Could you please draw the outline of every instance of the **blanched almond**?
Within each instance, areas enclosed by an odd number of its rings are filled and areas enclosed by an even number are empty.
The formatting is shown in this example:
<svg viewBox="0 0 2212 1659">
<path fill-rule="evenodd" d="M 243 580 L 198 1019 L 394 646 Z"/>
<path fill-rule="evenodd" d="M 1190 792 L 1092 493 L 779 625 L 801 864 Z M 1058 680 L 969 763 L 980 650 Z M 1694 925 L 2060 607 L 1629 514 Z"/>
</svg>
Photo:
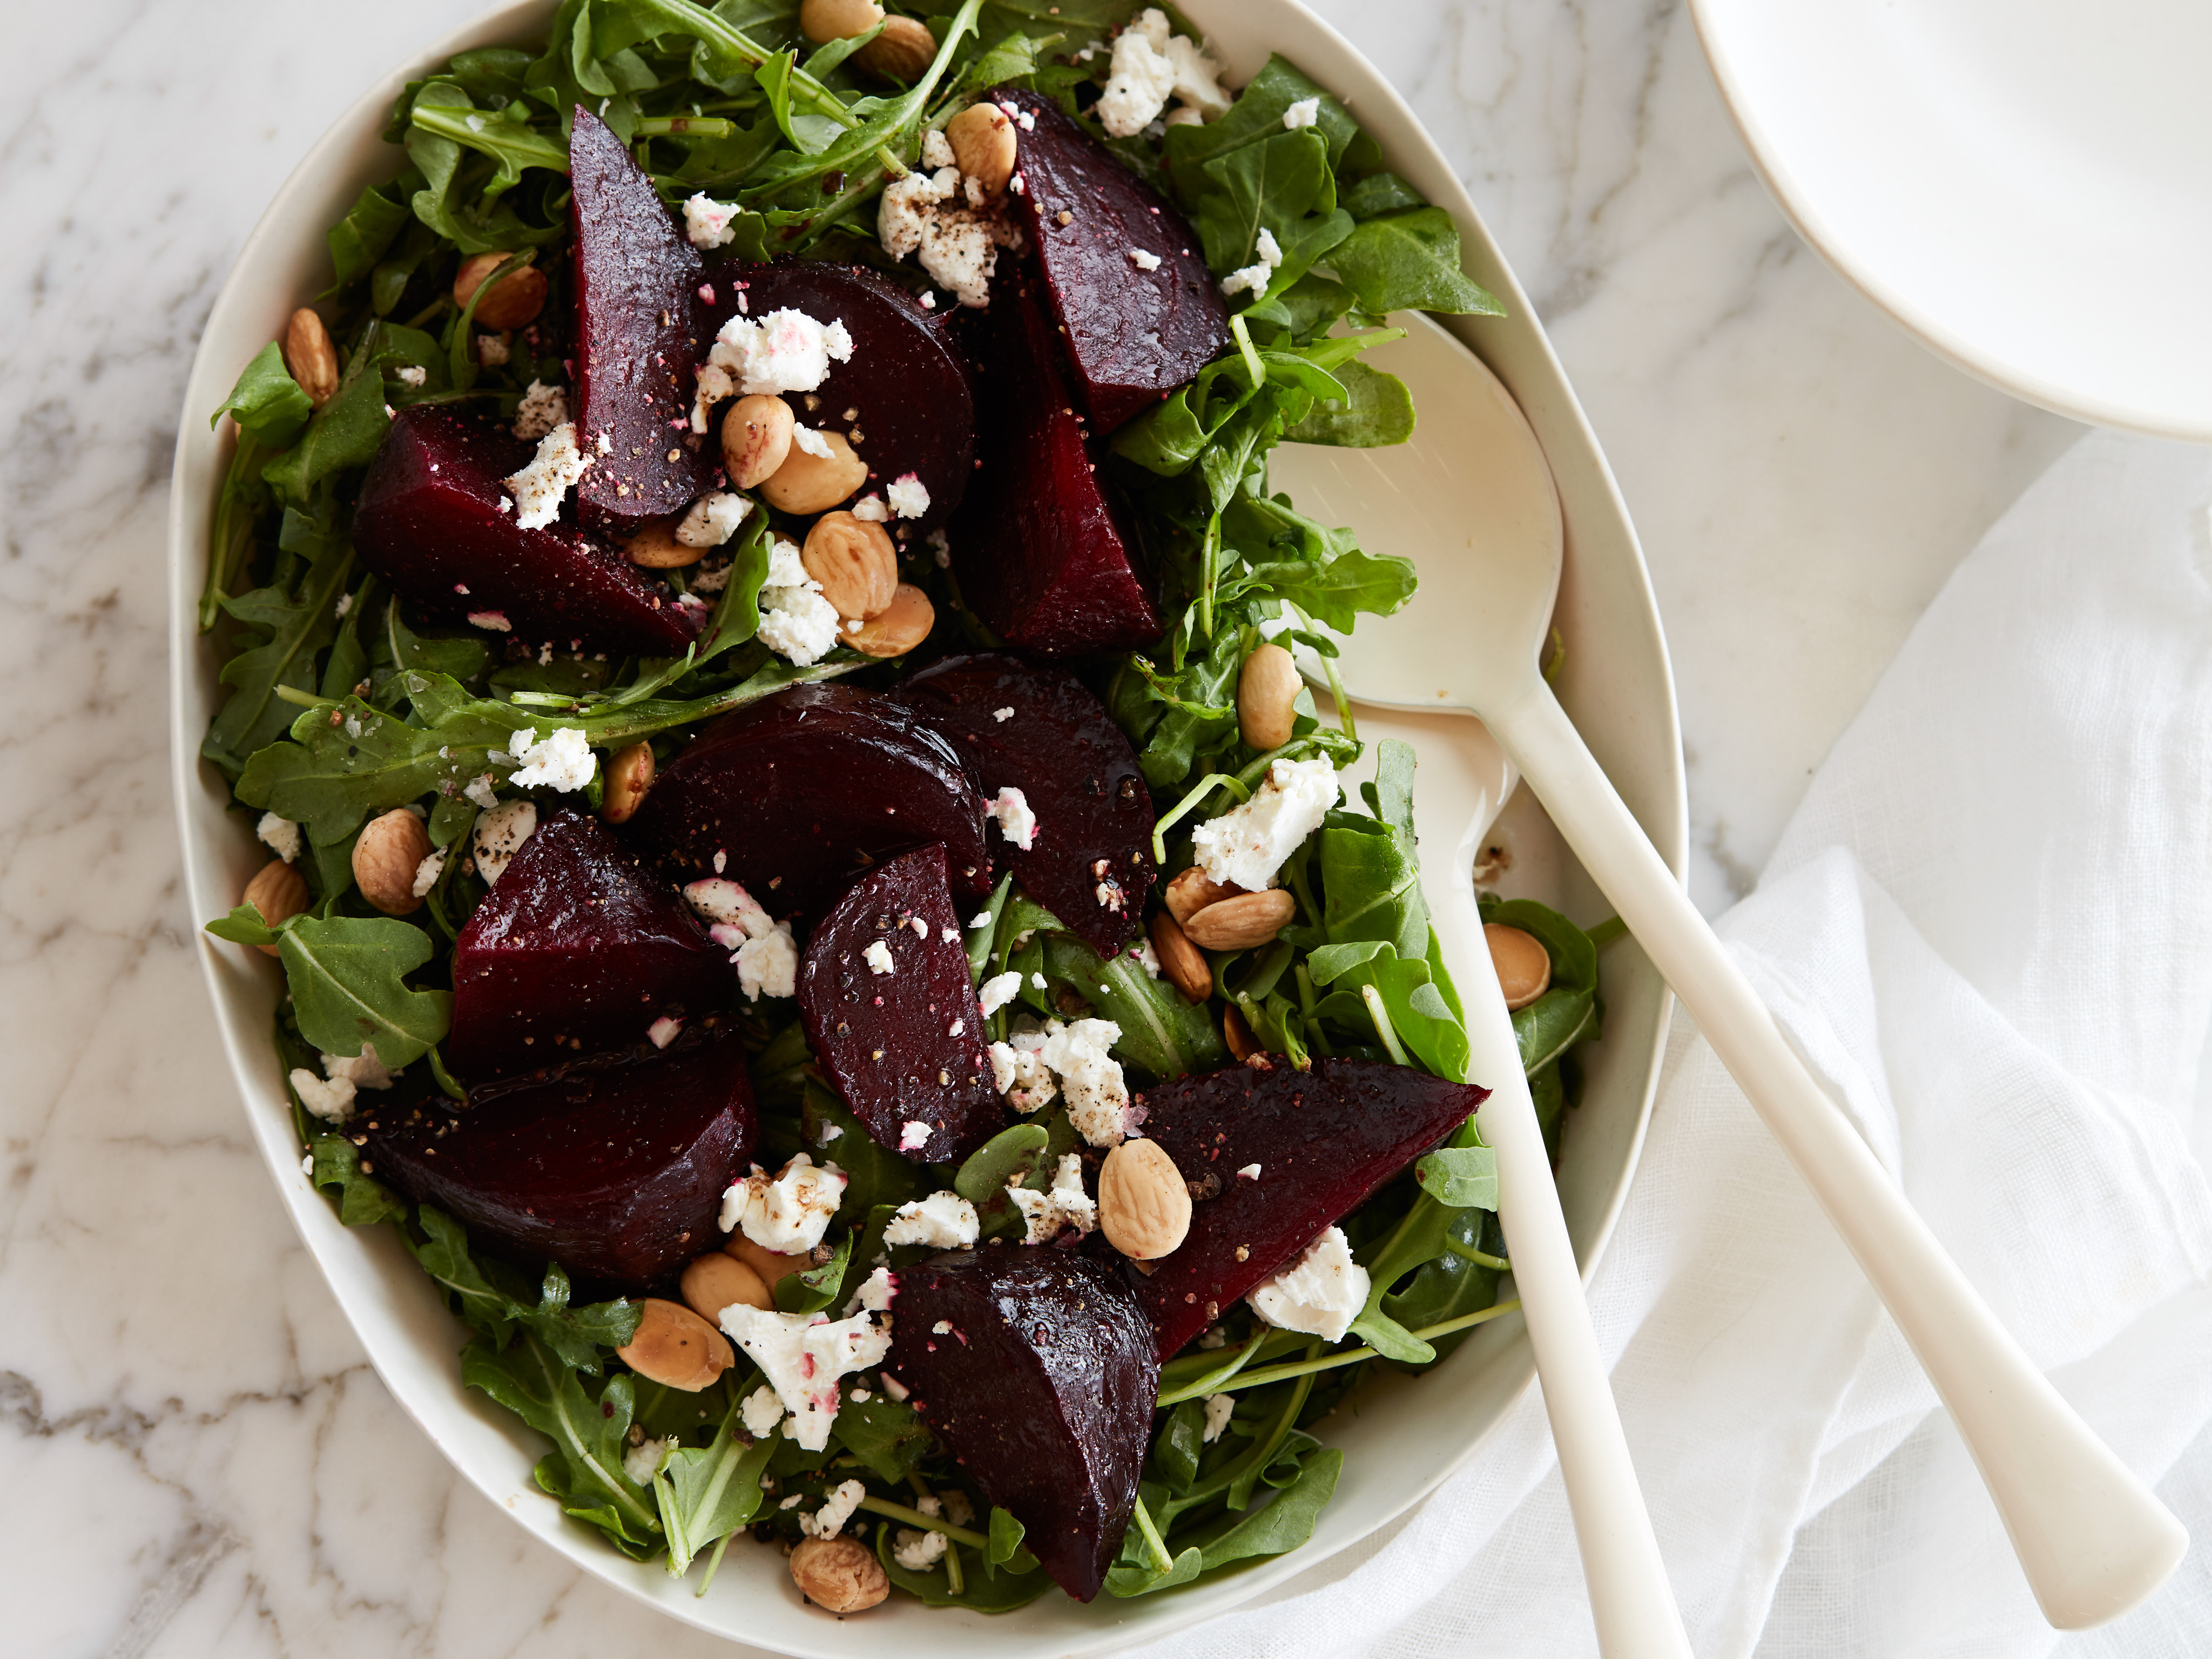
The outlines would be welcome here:
<svg viewBox="0 0 2212 1659">
<path fill-rule="evenodd" d="M 1177 923 L 1187 927 L 1189 917 L 1199 910 L 1243 890 L 1233 885 L 1213 881 L 1199 866 L 1192 866 L 1171 878 L 1164 889 L 1164 900 Z"/>
<path fill-rule="evenodd" d="M 927 638 L 934 624 L 933 605 L 920 588 L 902 583 L 897 586 L 891 604 L 883 613 L 864 623 L 857 632 L 848 632 L 841 636 L 844 643 L 865 654 L 879 658 L 898 657 L 916 647 Z"/>
<path fill-rule="evenodd" d="M 1540 941 L 1524 930 L 1503 923 L 1485 924 L 1486 942 L 1509 1011 L 1516 1011 L 1537 1000 L 1549 988 L 1552 967 L 1548 951 Z"/>
<path fill-rule="evenodd" d="M 770 1251 L 751 1241 L 740 1231 L 733 1234 L 723 1245 L 723 1253 L 750 1267 L 771 1292 L 784 1278 L 807 1270 L 813 1265 L 808 1254 L 787 1255 Z"/>
<path fill-rule="evenodd" d="M 1120 1253 L 1136 1261 L 1155 1261 L 1171 1254 L 1186 1239 L 1192 1215 L 1191 1194 L 1171 1157 L 1154 1139 L 1130 1138 L 1109 1151 L 1101 1167 L 1098 1180 L 1098 1223 L 1109 1243 Z"/>
<path fill-rule="evenodd" d="M 1015 166 L 1018 143 L 1012 121 L 996 104 L 979 102 L 962 112 L 945 125 L 945 135 L 952 150 L 958 170 L 964 176 L 975 179 L 988 195 L 996 196 L 1005 189 Z"/>
<path fill-rule="evenodd" d="M 827 511 L 850 497 L 866 482 L 868 469 L 843 434 L 823 430 L 819 435 L 831 453 L 826 458 L 814 454 L 793 442 L 779 468 L 759 485 L 762 495 L 776 509 L 803 517 Z"/>
<path fill-rule="evenodd" d="M 622 545 L 625 557 L 632 563 L 644 569 L 684 568 L 702 560 L 708 550 L 688 545 L 677 538 L 674 532 L 680 520 L 673 516 L 650 520 Z"/>
<path fill-rule="evenodd" d="M 628 1365 L 649 1380 L 682 1391 L 698 1392 L 710 1386 L 734 1363 L 734 1351 L 722 1334 L 700 1315 L 683 1304 L 658 1298 L 645 1298 L 641 1302 L 641 1317 L 632 1340 L 616 1351 Z"/>
<path fill-rule="evenodd" d="M 1194 912 L 1182 924 L 1191 941 L 1209 951 L 1247 951 L 1270 943 L 1296 914 L 1297 901 L 1289 890 L 1273 889 L 1259 892 L 1242 893 L 1216 902 Z"/>
<path fill-rule="evenodd" d="M 800 556 L 809 575 L 822 585 L 823 597 L 843 619 L 865 621 L 879 616 L 890 605 L 897 587 L 896 550 L 881 524 L 860 519 L 848 511 L 825 513 L 809 531 Z"/>
<path fill-rule="evenodd" d="M 1212 971 L 1202 952 L 1188 939 L 1170 913 L 1164 910 L 1153 915 L 1147 928 L 1163 971 L 1181 993 L 1194 1002 L 1203 1000 L 1212 994 Z"/>
<path fill-rule="evenodd" d="M 751 394 L 740 398 L 725 413 L 719 433 L 725 469 L 732 489 L 753 489 L 775 475 L 782 466 L 792 451 L 795 417 L 788 404 L 780 397 L 770 394 Z"/>
<path fill-rule="evenodd" d="M 1296 715 L 1294 701 L 1303 684 L 1291 653 L 1279 646 L 1268 642 L 1257 647 L 1245 660 L 1240 672 L 1237 703 L 1241 736 L 1249 746 L 1262 751 L 1280 747 L 1290 740 Z"/>
<path fill-rule="evenodd" d="M 416 871 L 432 850 L 422 821 L 402 807 L 383 814 L 363 827 L 350 853 L 354 880 L 366 899 L 386 915 L 404 915 L 421 907 L 424 901 L 413 891 Z"/>
<path fill-rule="evenodd" d="M 766 1311 L 774 1310 L 774 1299 L 758 1273 L 747 1265 L 726 1254 L 715 1252 L 697 1258 L 687 1266 L 680 1279 L 681 1296 L 692 1310 L 711 1323 L 717 1323 L 722 1309 L 738 1304 Z"/>
<path fill-rule="evenodd" d="M 294 866 L 280 859 L 269 862 L 249 880 L 240 898 L 253 908 L 270 927 L 307 908 L 307 889 L 303 877 Z M 274 944 L 255 947 L 274 958 L 282 953 Z"/>
<path fill-rule="evenodd" d="M 607 761 L 604 775 L 601 817 L 610 824 L 627 822 L 641 805 L 655 777 L 655 762 L 650 744 L 642 740 L 618 751 Z"/>
<path fill-rule="evenodd" d="M 793 1547 L 788 1563 L 794 1583 L 805 1598 L 831 1613 L 848 1614 L 872 1608 L 888 1598 L 890 1588 L 887 1573 L 873 1553 L 858 1540 L 842 1535 L 831 1539 L 805 1538 Z"/>
</svg>

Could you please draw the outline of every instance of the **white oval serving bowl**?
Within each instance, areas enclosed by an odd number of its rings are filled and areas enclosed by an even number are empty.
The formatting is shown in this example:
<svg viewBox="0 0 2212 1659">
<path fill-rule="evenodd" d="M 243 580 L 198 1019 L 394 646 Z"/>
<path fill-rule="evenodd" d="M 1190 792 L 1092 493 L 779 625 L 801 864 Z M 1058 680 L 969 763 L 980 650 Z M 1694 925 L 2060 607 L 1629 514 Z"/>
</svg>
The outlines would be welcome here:
<svg viewBox="0 0 2212 1659">
<path fill-rule="evenodd" d="M 1052 1592 L 1017 1613 L 991 1617 L 902 1600 L 842 1623 L 799 1601 L 778 1552 L 732 1547 L 709 1594 L 619 1555 L 598 1534 L 568 1521 L 530 1475 L 542 1449 L 520 1423 L 460 1385 L 457 1357 L 465 1334 L 388 1229 L 347 1230 L 304 1175 L 270 1025 L 282 977 L 267 958 L 201 935 L 202 957 L 219 1024 L 255 1136 L 295 1224 L 389 1390 L 470 1483 L 582 1569 L 695 1626 L 769 1649 L 831 1659 L 898 1650 L 915 1659 L 973 1659 L 977 1653 L 1094 1655 L 1158 1638 L 1239 1603 L 1360 1539 L 1419 1500 L 1468 1458 L 1534 1376 L 1518 1318 L 1500 1318 L 1425 1378 L 1377 1377 L 1361 1393 L 1362 1412 L 1331 1419 L 1320 1431 L 1347 1452 L 1341 1484 L 1308 1546 L 1225 1578 L 1160 1596 L 1079 1606 Z M 1630 522 L 1602 454 L 1529 306 L 1447 163 L 1396 93 L 1340 36 L 1291 0 L 1188 0 L 1238 84 L 1279 50 L 1346 100 L 1399 172 L 1461 223 L 1467 270 L 1504 301 L 1507 318 L 1448 319 L 1516 393 L 1544 443 L 1565 504 L 1568 556 L 1557 619 L 1569 645 L 1559 691 L 1602 763 L 1673 868 L 1682 869 L 1686 836 L 1684 780 L 1672 682 L 1652 592 Z M 280 191 L 248 240 L 210 316 L 188 385 L 173 477 L 170 550 L 173 761 L 191 911 L 202 921 L 226 914 L 263 855 L 198 744 L 216 703 L 216 656 L 195 625 L 210 516 L 229 442 L 207 423 L 246 360 L 278 333 L 289 311 L 328 283 L 324 234 L 366 184 L 391 177 L 401 159 L 380 132 L 400 86 L 472 46 L 533 43 L 552 7 L 522 0 L 482 16 L 369 89 L 315 145 Z M 1611 1232 L 1640 1150 L 1672 1004 L 1662 983 L 1631 944 L 1605 957 L 1606 1041 L 1589 1050 L 1585 1099 L 1569 1123 L 1559 1177 L 1562 1201 L 1587 1275 Z M 1467 778 L 1453 762 L 1463 721 L 1376 714 L 1362 719 L 1363 737 L 1407 736 L 1422 752 L 1417 810 L 1433 845 L 1452 845 L 1464 823 Z M 1510 805 L 1498 834 L 1516 850 L 1514 890 L 1553 901 L 1588 924 L 1607 908 L 1525 799 Z M 1371 550 L 1386 552 L 1391 456 L 1374 450 L 1376 503 Z M 1282 480 L 1296 474 L 1288 448 L 1278 452 Z"/>
</svg>

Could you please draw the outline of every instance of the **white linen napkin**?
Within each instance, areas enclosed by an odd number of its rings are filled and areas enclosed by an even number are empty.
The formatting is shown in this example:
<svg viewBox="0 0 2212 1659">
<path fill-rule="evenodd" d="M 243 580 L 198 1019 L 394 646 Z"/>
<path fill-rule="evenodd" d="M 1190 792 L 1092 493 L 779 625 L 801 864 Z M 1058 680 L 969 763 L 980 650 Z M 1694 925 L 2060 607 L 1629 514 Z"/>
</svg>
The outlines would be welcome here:
<svg viewBox="0 0 2212 1659">
<path fill-rule="evenodd" d="M 2158 1488 L 2202 1541 L 2166 1588 L 2140 1611 L 2102 1631 L 2062 1638 L 2044 1624 L 1972 1466 L 1898 1332 L 1686 1015 L 1678 1013 L 1648 1146 L 1591 1299 L 1632 1452 L 1693 1645 L 1700 1657 L 2203 1653 L 2212 1634 L 2212 1098 L 2198 1098 L 2212 1000 L 2212 452 L 2098 433 L 2057 462 L 1961 564 L 1818 775 L 1754 893 L 1719 928 L 1778 1017 L 1979 1291 L 2100 1432 Z M 1595 1652 L 1573 1535 L 1538 1395 L 1532 1390 L 1470 1466 L 1412 1516 L 1255 1606 L 1145 1652 L 1216 1659 Z"/>
</svg>

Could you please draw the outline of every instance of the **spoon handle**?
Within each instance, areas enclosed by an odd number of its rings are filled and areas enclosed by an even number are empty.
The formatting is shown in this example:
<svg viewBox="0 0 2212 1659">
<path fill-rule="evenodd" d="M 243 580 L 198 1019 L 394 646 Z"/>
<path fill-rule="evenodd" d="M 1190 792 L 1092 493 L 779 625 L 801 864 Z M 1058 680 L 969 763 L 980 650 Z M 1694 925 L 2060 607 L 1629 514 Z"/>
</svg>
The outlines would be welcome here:
<svg viewBox="0 0 2212 1659">
<path fill-rule="evenodd" d="M 1468 1080 L 1488 1085 L 1492 1091 L 1477 1115 L 1482 1139 L 1495 1150 L 1498 1173 L 1499 1214 L 1571 1511 L 1601 1651 L 1605 1659 L 1690 1659 L 1691 1652 L 1624 1437 L 1510 1021 L 1487 949 L 1465 868 L 1438 907 L 1437 933 L 1447 968 L 1464 1000 L 1471 1050 Z"/>
<path fill-rule="evenodd" d="M 1566 841 L 1668 981 L 1794 1164 L 1901 1329 L 1950 1413 L 1991 1495 L 2046 1620 L 2061 1630 L 2088 1627 L 2119 1616 L 2157 1589 L 2186 1552 L 2185 1527 L 2100 1439 L 2030 1361 L 1913 1210 L 1849 1120 L 1820 1088 L 1626 807 L 1547 686 L 1533 674 L 1510 705 L 1481 712 Z"/>
</svg>

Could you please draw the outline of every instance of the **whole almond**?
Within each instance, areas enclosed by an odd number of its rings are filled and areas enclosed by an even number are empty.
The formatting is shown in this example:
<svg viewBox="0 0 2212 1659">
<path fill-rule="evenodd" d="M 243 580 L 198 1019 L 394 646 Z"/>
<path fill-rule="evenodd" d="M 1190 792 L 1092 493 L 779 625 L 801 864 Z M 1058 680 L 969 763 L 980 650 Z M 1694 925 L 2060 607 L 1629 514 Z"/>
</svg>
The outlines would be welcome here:
<svg viewBox="0 0 2212 1659">
<path fill-rule="evenodd" d="M 1205 906 L 1183 921 L 1182 928 L 1192 942 L 1208 951 L 1244 951 L 1269 944 L 1296 914 L 1297 900 L 1288 890 L 1274 889 L 1239 894 Z"/>
<path fill-rule="evenodd" d="M 1245 660 L 1240 672 L 1237 703 L 1241 736 L 1249 746 L 1262 751 L 1278 748 L 1290 741 L 1296 716 L 1294 701 L 1303 684 L 1291 653 L 1279 646 L 1268 642 L 1257 647 Z"/>
<path fill-rule="evenodd" d="M 335 349 L 321 317 L 310 307 L 297 308 L 289 320 L 282 351 L 289 372 L 315 409 L 327 404 L 338 388 L 338 369 Z"/>
<path fill-rule="evenodd" d="M 842 619 L 864 621 L 878 617 L 890 607 L 898 586 L 896 547 L 881 524 L 860 519 L 847 511 L 823 514 L 809 531 L 800 556 L 808 574 L 822 585 L 823 597 Z"/>
<path fill-rule="evenodd" d="M 987 195 L 995 196 L 1004 190 L 1015 167 L 1018 143 L 1012 121 L 996 104 L 980 102 L 969 106 L 945 125 L 945 133 L 961 174 L 976 179 Z"/>
<path fill-rule="evenodd" d="M 629 562 L 644 569 L 684 568 L 702 560 L 708 550 L 686 544 L 677 538 L 675 530 L 679 520 L 674 516 L 650 520 L 635 533 L 622 544 L 623 554 Z"/>
<path fill-rule="evenodd" d="M 831 1613 L 843 1615 L 871 1609 L 887 1599 L 890 1589 L 887 1573 L 873 1553 L 859 1540 L 842 1535 L 834 1538 L 805 1538 L 793 1548 L 788 1565 L 794 1584 L 806 1599 Z"/>
<path fill-rule="evenodd" d="M 631 1342 L 617 1349 L 617 1354 L 635 1370 L 651 1381 L 686 1392 L 697 1392 L 712 1385 L 734 1362 L 734 1352 L 726 1337 L 708 1322 L 684 1304 L 654 1297 L 641 1300 L 641 1318 Z"/>
<path fill-rule="evenodd" d="M 1176 1251 L 1188 1235 L 1192 1212 L 1191 1195 L 1171 1157 L 1153 1139 L 1131 1138 L 1109 1151 L 1101 1167 L 1098 1180 L 1099 1227 L 1110 1244 L 1121 1254 L 1136 1261 L 1156 1261 Z"/>
<path fill-rule="evenodd" d="M 352 849 L 351 864 L 355 882 L 368 902 L 387 915 L 404 915 L 419 908 L 424 901 L 413 891 L 416 872 L 432 848 L 422 821 L 404 808 L 388 811 L 369 823 L 361 832 Z"/>
<path fill-rule="evenodd" d="M 800 28 L 810 41 L 818 45 L 864 33 L 883 20 L 884 11 L 875 0 L 805 0 L 799 9 Z"/>
<path fill-rule="evenodd" d="M 1194 1002 L 1204 1000 L 1212 994 L 1212 971 L 1202 952 L 1190 940 L 1170 913 L 1164 910 L 1154 914 L 1149 923 L 1150 938 L 1164 973 L 1182 994 Z"/>
<path fill-rule="evenodd" d="M 750 394 L 737 400 L 724 415 L 719 433 L 725 469 L 732 489 L 747 489 L 757 487 L 777 472 L 791 453 L 795 418 L 785 399 L 772 394 Z"/>
<path fill-rule="evenodd" d="M 795 440 L 779 468 L 759 485 L 762 495 L 776 509 L 802 517 L 826 511 L 850 497 L 866 481 L 868 468 L 843 434 L 830 430 L 819 433 L 831 453 L 826 457 L 817 456 L 799 447 Z"/>
<path fill-rule="evenodd" d="M 928 635 L 934 624 L 933 605 L 921 589 L 902 582 L 897 586 L 891 603 L 881 614 L 865 623 L 858 631 L 848 631 L 841 636 L 844 643 L 866 655 L 883 659 L 902 655 L 919 646 Z"/>
<path fill-rule="evenodd" d="M 1224 1039 L 1234 1059 L 1241 1063 L 1261 1049 L 1238 1008 L 1230 1006 L 1224 1010 Z"/>
<path fill-rule="evenodd" d="M 927 26 L 915 19 L 903 16 L 887 17 L 880 34 L 854 55 L 854 64 L 872 76 L 909 84 L 920 80 L 927 70 L 938 51 L 936 40 Z"/>
<path fill-rule="evenodd" d="M 1243 891 L 1234 885 L 1214 881 L 1199 866 L 1194 866 L 1181 872 L 1168 882 L 1164 892 L 1164 902 L 1178 924 L 1187 926 L 1190 916 L 1199 910 Z"/>
<path fill-rule="evenodd" d="M 1516 1011 L 1537 1000 L 1550 986 L 1552 966 L 1547 949 L 1533 935 L 1522 929 L 1501 923 L 1488 923 L 1484 929 L 1486 942 L 1509 1011 Z"/>
<path fill-rule="evenodd" d="M 531 264 L 510 273 L 477 302 L 473 319 L 476 326 L 495 333 L 525 327 L 537 318 L 544 304 L 550 286 L 545 272 Z M 463 262 L 453 282 L 453 295 L 455 304 L 465 308 L 487 276 L 514 256 L 510 252 L 493 251 L 476 254 Z"/>
<path fill-rule="evenodd" d="M 603 794 L 600 815 L 605 822 L 617 824 L 628 822 L 641 804 L 655 777 L 655 762 L 650 744 L 642 740 L 616 752 L 606 763 L 603 781 Z"/>
<path fill-rule="evenodd" d="M 788 1255 L 768 1250 L 739 1232 L 733 1233 L 722 1247 L 725 1254 L 750 1267 L 771 1292 L 784 1278 L 808 1270 L 813 1264 L 809 1255 L 803 1253 Z"/>
<path fill-rule="evenodd" d="M 249 880 L 240 898 L 253 908 L 270 927 L 307 908 L 307 888 L 301 872 L 281 859 L 269 862 Z M 255 947 L 271 957 L 281 956 L 279 947 L 273 944 Z"/>
<path fill-rule="evenodd" d="M 718 1251 L 696 1259 L 685 1267 L 680 1281 L 681 1295 L 691 1310 L 710 1322 L 718 1322 L 722 1310 L 738 1304 L 765 1311 L 774 1311 L 774 1299 L 758 1273 L 744 1263 Z"/>
</svg>

